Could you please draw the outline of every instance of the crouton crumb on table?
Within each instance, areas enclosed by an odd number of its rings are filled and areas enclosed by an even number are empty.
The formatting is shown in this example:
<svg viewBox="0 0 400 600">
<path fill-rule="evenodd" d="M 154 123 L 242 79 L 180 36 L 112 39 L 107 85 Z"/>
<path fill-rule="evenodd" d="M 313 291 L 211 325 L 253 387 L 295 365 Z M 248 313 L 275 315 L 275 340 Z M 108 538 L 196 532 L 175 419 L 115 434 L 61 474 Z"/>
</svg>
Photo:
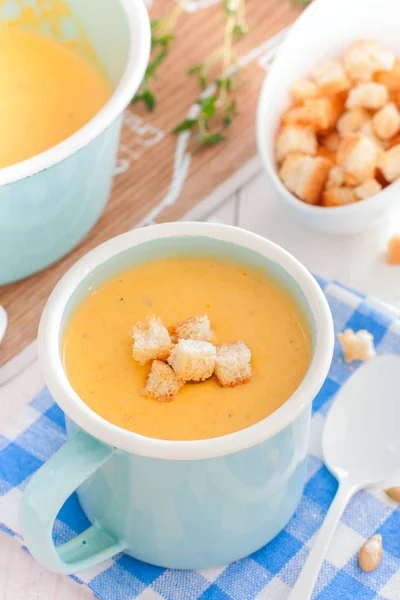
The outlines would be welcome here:
<svg viewBox="0 0 400 600">
<path fill-rule="evenodd" d="M 338 333 L 338 338 L 341 345 L 346 362 L 349 363 L 357 360 L 364 361 L 368 360 L 376 356 L 376 353 L 374 345 L 374 337 L 370 332 L 363 330 L 356 332 L 350 329 L 346 329 L 343 333 Z"/>
<path fill-rule="evenodd" d="M 400 265 L 400 234 L 399 234 L 392 237 L 389 242 L 387 251 L 387 255 L 386 259 L 388 264 L 396 265 Z"/>
</svg>

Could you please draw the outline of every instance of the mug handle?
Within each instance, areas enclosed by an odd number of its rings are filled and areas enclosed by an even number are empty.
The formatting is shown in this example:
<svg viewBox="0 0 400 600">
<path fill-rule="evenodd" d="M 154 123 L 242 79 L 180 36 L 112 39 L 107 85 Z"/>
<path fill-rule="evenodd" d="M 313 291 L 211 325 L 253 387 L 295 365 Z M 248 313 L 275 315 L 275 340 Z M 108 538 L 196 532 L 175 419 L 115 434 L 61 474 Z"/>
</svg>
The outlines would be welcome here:
<svg viewBox="0 0 400 600">
<path fill-rule="evenodd" d="M 113 556 L 126 548 L 126 542 L 105 531 L 96 523 L 70 541 L 55 548 L 52 535 L 53 528 L 57 515 L 67 498 L 86 480 L 115 455 L 116 449 L 97 440 L 82 430 L 80 430 L 67 441 L 35 474 L 25 489 L 21 502 L 19 514 L 22 535 L 29 551 L 36 560 L 54 572 L 68 574 L 90 567 Z"/>
</svg>

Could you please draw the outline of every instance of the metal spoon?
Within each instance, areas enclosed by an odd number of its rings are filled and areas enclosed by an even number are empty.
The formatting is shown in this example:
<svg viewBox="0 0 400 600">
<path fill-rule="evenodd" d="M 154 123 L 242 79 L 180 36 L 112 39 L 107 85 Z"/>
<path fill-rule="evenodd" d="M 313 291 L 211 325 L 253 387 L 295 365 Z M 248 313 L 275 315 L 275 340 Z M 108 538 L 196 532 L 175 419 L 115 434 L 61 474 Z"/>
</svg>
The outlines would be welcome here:
<svg viewBox="0 0 400 600">
<path fill-rule="evenodd" d="M 361 367 L 342 387 L 337 396 L 326 420 L 323 437 L 323 453 L 326 466 L 339 481 L 338 490 L 302 571 L 288 600 L 309 600 L 335 530 L 345 508 L 352 497 L 358 491 L 369 487 L 382 485 L 400 469 L 400 356 L 389 355 L 376 358 Z"/>
</svg>

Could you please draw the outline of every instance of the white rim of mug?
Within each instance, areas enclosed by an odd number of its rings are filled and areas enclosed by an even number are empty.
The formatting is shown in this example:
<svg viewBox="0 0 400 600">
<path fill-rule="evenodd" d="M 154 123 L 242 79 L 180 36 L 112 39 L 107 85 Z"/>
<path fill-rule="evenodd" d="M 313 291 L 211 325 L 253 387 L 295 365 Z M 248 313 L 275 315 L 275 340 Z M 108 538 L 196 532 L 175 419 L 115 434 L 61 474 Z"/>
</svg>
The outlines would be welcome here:
<svg viewBox="0 0 400 600">
<path fill-rule="evenodd" d="M 130 33 L 130 46 L 128 60 L 122 77 L 112 96 L 95 116 L 76 132 L 58 144 L 39 154 L 18 163 L 0 169 L 0 186 L 6 185 L 34 175 L 59 163 L 76 153 L 95 139 L 122 113 L 139 87 L 146 69 L 150 52 L 150 28 L 147 10 L 142 0 L 118 0 L 125 13 Z M 132 35 L 135 35 L 135 44 L 132 43 Z"/>
<path fill-rule="evenodd" d="M 306 268 L 289 253 L 274 243 L 248 231 L 225 225 L 206 223 L 179 222 L 156 225 L 127 232 L 100 245 L 78 261 L 63 277 L 55 287 L 46 305 L 40 323 L 38 340 L 40 360 L 47 385 L 56 402 L 75 423 L 94 437 L 110 445 L 133 454 L 162 459 L 183 460 L 207 459 L 232 454 L 261 443 L 291 424 L 308 406 L 319 391 L 328 373 L 333 353 L 334 337 L 332 316 L 326 299 L 319 285 Z M 186 441 L 172 441 L 147 437 L 124 429 L 108 422 L 87 406 L 74 390 L 68 380 L 63 365 L 60 350 L 59 336 L 64 313 L 71 297 L 77 288 L 92 271 L 116 255 L 137 245 L 156 239 L 181 237 L 184 236 L 203 236 L 232 243 L 254 251 L 279 264 L 300 285 L 315 320 L 316 330 L 313 357 L 306 375 L 292 396 L 276 411 L 261 421 L 247 428 L 224 436 L 202 440 Z"/>
</svg>

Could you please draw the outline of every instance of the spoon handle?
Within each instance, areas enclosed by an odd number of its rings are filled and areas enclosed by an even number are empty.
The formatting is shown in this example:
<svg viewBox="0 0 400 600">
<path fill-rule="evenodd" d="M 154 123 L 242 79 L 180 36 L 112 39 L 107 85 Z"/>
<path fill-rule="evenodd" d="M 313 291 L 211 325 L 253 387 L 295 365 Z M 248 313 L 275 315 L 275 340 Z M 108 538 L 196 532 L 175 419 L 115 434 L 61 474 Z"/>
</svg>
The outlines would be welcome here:
<svg viewBox="0 0 400 600">
<path fill-rule="evenodd" d="M 343 513 L 349 501 L 356 491 L 356 488 L 344 479 L 340 484 L 337 492 L 319 532 L 300 575 L 289 597 L 289 600 L 308 600 L 310 599 L 321 567 L 330 545 L 333 535 Z"/>
</svg>

